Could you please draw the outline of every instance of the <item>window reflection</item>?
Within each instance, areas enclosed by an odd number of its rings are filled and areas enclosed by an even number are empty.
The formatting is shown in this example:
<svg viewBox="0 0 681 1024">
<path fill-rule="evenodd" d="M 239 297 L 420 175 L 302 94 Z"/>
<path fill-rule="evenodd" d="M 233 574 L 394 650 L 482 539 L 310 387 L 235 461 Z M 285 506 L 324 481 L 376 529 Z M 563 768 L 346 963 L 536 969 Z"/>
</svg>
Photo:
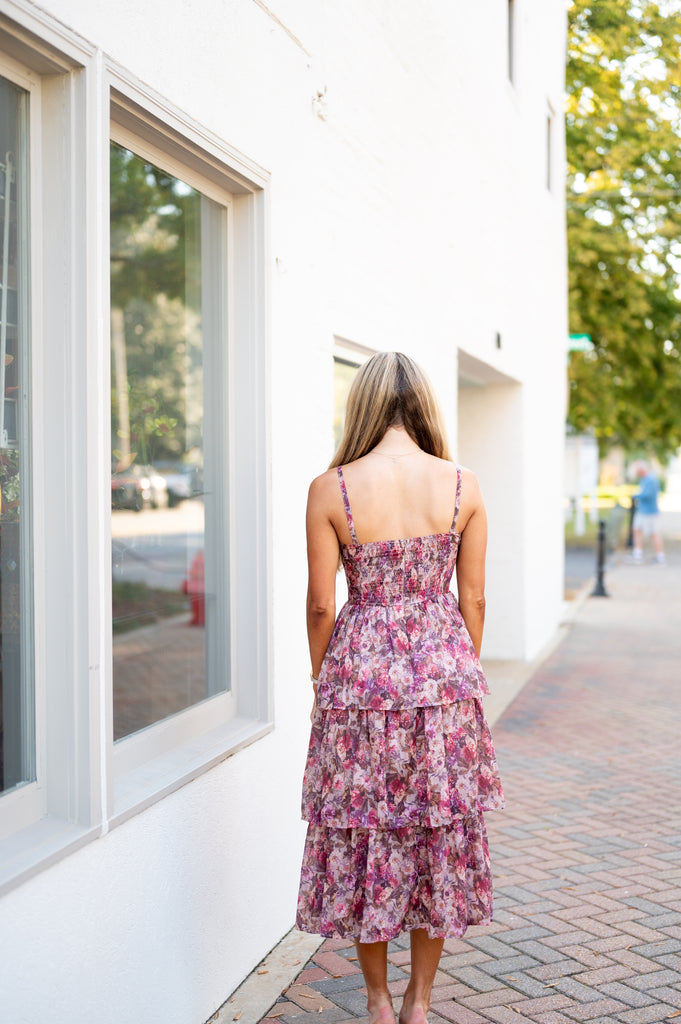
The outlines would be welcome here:
<svg viewBox="0 0 681 1024">
<path fill-rule="evenodd" d="M 333 424 L 334 434 L 334 450 L 338 449 L 342 437 L 344 425 L 346 404 L 350 388 L 360 364 L 344 357 L 334 355 L 334 420 Z"/>
<path fill-rule="evenodd" d="M 111 144 L 111 201 L 112 505 L 114 717 L 116 740 L 199 702 L 226 683 L 208 679 L 208 649 L 215 620 L 205 608 L 215 609 L 214 584 L 207 585 L 204 563 L 206 532 L 204 473 L 204 322 L 202 278 L 202 234 L 208 220 L 219 208 L 194 189 L 127 150 Z"/>
</svg>

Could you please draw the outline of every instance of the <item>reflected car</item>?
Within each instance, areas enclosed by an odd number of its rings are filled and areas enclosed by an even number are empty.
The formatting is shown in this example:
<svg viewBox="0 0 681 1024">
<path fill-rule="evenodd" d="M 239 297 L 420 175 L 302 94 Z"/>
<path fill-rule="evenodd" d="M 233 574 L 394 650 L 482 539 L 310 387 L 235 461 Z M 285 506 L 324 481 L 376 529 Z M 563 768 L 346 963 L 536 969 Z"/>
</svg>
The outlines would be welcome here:
<svg viewBox="0 0 681 1024">
<path fill-rule="evenodd" d="M 154 509 L 167 507 L 169 503 L 169 493 L 165 478 L 158 473 L 153 467 L 149 466 L 138 465 L 134 463 L 125 470 L 112 474 L 111 483 L 111 501 L 113 509 L 128 509 L 141 512 L 146 506 Z"/>
<path fill-rule="evenodd" d="M 184 500 L 201 495 L 203 491 L 203 482 L 201 466 L 183 463 L 157 463 L 156 469 L 162 474 L 166 482 L 168 493 L 168 503 L 170 507 L 174 507 Z"/>
</svg>

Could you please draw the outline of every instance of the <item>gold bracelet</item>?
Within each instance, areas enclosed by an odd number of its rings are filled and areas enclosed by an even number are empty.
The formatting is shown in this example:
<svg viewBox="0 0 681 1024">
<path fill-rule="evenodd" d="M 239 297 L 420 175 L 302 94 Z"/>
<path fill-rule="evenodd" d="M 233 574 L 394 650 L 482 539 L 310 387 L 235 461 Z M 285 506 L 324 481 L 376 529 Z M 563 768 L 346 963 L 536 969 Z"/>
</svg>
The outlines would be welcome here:
<svg viewBox="0 0 681 1024">
<path fill-rule="evenodd" d="M 314 674 L 312 670 L 310 673 L 310 680 L 316 685 L 318 682 L 318 678 L 314 676 Z"/>
</svg>

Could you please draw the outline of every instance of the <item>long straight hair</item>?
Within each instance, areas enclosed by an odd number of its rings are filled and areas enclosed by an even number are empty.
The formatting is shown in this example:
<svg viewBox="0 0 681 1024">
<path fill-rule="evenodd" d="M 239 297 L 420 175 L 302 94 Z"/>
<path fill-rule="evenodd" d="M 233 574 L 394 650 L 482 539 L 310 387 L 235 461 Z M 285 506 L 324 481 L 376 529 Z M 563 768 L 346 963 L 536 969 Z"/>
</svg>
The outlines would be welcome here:
<svg viewBox="0 0 681 1024">
<path fill-rule="evenodd" d="M 390 426 L 402 425 L 415 443 L 425 452 L 442 459 L 451 460 L 440 408 L 427 376 L 413 360 L 400 352 L 382 352 L 375 355 L 358 370 L 349 391 L 343 436 L 329 468 L 337 467 L 358 459 L 373 449 L 381 440 Z"/>
</svg>

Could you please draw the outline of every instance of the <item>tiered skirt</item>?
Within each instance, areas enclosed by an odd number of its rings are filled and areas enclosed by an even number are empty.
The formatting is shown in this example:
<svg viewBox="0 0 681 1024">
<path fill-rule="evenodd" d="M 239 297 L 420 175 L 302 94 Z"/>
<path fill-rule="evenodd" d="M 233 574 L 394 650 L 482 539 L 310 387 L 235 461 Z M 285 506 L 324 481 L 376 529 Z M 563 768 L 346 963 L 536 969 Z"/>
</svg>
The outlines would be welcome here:
<svg viewBox="0 0 681 1024">
<path fill-rule="evenodd" d="M 492 886 L 489 853 L 483 813 L 503 807 L 503 797 L 492 741 L 479 698 L 473 697 L 428 706 L 384 708 L 316 706 L 303 784 L 302 813 L 308 824 L 298 901 L 297 928 L 320 935 L 348 937 L 363 942 L 388 941 L 403 931 L 425 929 L 430 937 L 462 936 L 468 925 L 489 923 L 492 916 Z"/>
</svg>

